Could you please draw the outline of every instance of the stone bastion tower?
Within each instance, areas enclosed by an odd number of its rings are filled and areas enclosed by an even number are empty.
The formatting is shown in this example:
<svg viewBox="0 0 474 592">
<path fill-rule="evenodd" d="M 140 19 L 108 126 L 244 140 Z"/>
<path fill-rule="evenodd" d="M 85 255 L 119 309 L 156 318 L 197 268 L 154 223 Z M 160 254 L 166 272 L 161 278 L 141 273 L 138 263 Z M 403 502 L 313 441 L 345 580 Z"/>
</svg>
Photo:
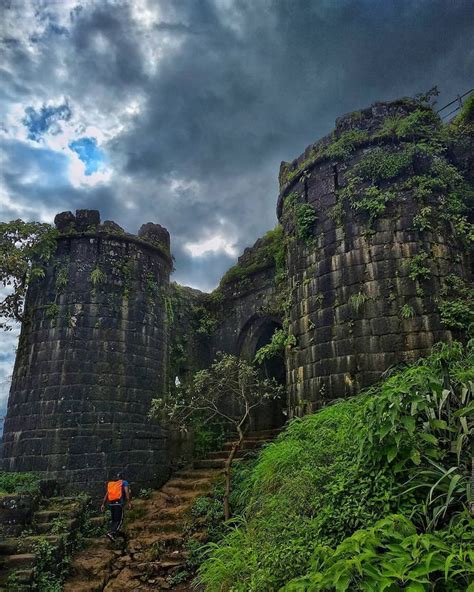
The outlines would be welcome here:
<svg viewBox="0 0 474 592">
<path fill-rule="evenodd" d="M 468 242 L 464 227 L 469 215 L 469 197 L 472 193 L 472 143 L 465 151 L 456 138 L 456 126 L 445 127 L 432 109 L 414 100 L 405 99 L 388 103 L 376 103 L 372 107 L 338 118 L 334 132 L 307 148 L 294 162 L 281 164 L 278 215 L 287 236 L 288 293 L 286 300 L 288 332 L 295 337 L 296 346 L 287 353 L 287 380 L 290 416 L 309 412 L 331 400 L 352 395 L 378 380 L 389 368 L 428 354 L 435 343 L 456 338 L 456 322 L 448 318 L 450 297 L 466 298 L 470 278 Z"/>
<path fill-rule="evenodd" d="M 148 419 L 151 398 L 163 392 L 165 380 L 167 340 L 165 300 L 172 263 L 169 251 L 170 242 L 168 230 L 158 225 L 149 223 L 142 226 L 137 236 L 125 233 L 117 224 L 107 221 L 100 225 L 99 211 L 79 210 L 74 214 L 65 212 L 56 216 L 55 222 L 59 232 L 56 254 L 46 268 L 44 278 L 33 283 L 29 288 L 10 395 L 3 442 L 3 469 L 11 471 L 35 471 L 77 490 L 99 491 L 110 470 L 122 470 L 137 488 L 164 481 L 168 475 L 168 460 L 165 431 Z"/>
</svg>

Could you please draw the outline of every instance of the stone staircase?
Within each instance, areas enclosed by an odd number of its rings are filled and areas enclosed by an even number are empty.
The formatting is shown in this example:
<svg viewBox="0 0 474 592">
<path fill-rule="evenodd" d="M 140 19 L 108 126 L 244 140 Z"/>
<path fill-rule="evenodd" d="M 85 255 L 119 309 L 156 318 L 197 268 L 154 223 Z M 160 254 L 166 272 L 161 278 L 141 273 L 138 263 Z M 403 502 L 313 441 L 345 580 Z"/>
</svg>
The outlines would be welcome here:
<svg viewBox="0 0 474 592">
<path fill-rule="evenodd" d="M 55 558 L 60 562 L 72 540 L 72 534 L 78 528 L 87 500 L 69 497 L 52 497 L 44 500 L 39 508 L 33 513 L 31 523 L 25 526 L 12 529 L 9 536 L 0 541 L 0 592 L 11 592 L 14 581 L 15 591 L 26 590 L 31 590 L 37 557 L 36 553 L 37 545 L 45 541 L 50 545 Z"/>
<path fill-rule="evenodd" d="M 155 592 L 162 590 L 181 592 L 189 591 L 193 575 L 186 572 L 187 553 L 184 547 L 185 537 L 184 531 L 192 504 L 197 497 L 209 494 L 216 480 L 221 476 L 232 442 L 228 441 L 221 451 L 210 453 L 206 459 L 195 460 L 192 466 L 180 470 L 159 490 L 153 492 L 149 499 L 137 499 L 133 501 L 133 509 L 128 512 L 125 525 L 126 541 L 110 544 L 105 537 L 87 539 L 88 546 L 73 559 L 69 578 L 64 587 L 64 592 Z M 243 459 L 248 452 L 259 448 L 277 435 L 278 431 L 251 433 L 236 461 Z M 205 532 L 191 535 L 198 540 L 205 541 Z"/>
</svg>

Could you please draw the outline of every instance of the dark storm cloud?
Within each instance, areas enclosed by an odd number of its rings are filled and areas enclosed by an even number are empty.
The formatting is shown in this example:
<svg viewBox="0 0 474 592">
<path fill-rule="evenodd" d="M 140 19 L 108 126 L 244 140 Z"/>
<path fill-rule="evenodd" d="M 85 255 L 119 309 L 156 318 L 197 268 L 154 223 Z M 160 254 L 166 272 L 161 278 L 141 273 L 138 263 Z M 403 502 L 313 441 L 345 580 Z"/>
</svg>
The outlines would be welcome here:
<svg viewBox="0 0 474 592">
<path fill-rule="evenodd" d="M 5 106 L 13 102 L 57 104 L 58 97 L 68 97 L 74 113 L 81 112 L 100 128 L 106 121 L 114 121 L 115 131 L 102 147 L 114 173 L 106 184 L 84 189 L 67 186 L 64 164 L 59 162 L 56 176 L 47 157 L 9 145 L 7 190 L 23 203 L 47 202 L 48 209 L 100 208 L 103 218 L 113 218 L 133 232 L 145 221 L 154 220 L 166 225 L 171 233 L 179 280 L 209 289 L 232 260 L 225 252 L 209 253 L 193 258 L 185 245 L 219 234 L 241 249 L 274 225 L 279 161 L 290 160 L 331 129 L 337 116 L 379 101 L 415 94 L 439 84 L 441 105 L 473 85 L 474 60 L 472 32 L 474 5 L 470 0 L 338 0 L 279 0 L 191 1 L 172 0 L 147 3 L 152 12 L 159 7 L 159 18 L 147 24 L 145 10 L 133 10 L 133 2 L 87 2 L 60 20 L 51 1 L 35 5 L 47 25 L 29 38 L 34 47 L 27 50 L 25 36 L 15 40 L 15 31 L 8 31 L 0 99 Z M 123 121 L 122 110 L 134 100 L 141 106 L 134 117 Z M 42 168 L 45 178 L 34 185 L 28 182 L 27 170 Z"/>
</svg>

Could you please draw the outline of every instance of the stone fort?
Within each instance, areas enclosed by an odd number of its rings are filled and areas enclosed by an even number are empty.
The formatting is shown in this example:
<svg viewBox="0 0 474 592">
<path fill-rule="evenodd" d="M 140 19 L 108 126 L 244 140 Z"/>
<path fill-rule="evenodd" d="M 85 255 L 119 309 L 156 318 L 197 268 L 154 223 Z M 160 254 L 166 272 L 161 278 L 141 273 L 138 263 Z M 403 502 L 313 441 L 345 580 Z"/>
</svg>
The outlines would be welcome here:
<svg viewBox="0 0 474 592">
<path fill-rule="evenodd" d="M 29 286 L 3 437 L 3 470 L 32 471 L 63 482 L 69 488 L 93 491 L 102 486 L 109 470 L 122 469 L 138 488 L 162 484 L 167 479 L 175 458 L 181 454 L 179 439 L 148 417 L 152 398 L 174 390 L 177 377 L 183 383 L 198 369 L 209 365 L 219 350 L 252 360 L 259 348 L 269 343 L 278 328 L 287 336 L 283 354 L 265 362 L 265 372 L 287 386 L 287 400 L 265 406 L 253 420 L 254 429 L 278 428 L 289 418 L 313 411 L 336 399 L 351 396 L 380 379 L 390 368 L 427 354 L 436 342 L 462 337 L 460 325 L 448 315 L 446 305 L 462 298 L 471 280 L 470 259 L 463 224 L 470 215 L 466 196 L 472 195 L 472 142 L 459 141 L 454 130 L 446 140 L 444 128 L 431 108 L 413 99 L 375 105 L 339 118 L 332 133 L 312 145 L 291 163 L 281 163 L 277 212 L 280 225 L 247 249 L 210 295 L 169 282 L 173 265 L 168 231 L 158 224 L 147 223 L 133 236 L 111 221 L 101 222 L 97 210 L 58 213 L 54 222 L 59 232 L 56 255 L 47 266 L 45 276 Z"/>
</svg>

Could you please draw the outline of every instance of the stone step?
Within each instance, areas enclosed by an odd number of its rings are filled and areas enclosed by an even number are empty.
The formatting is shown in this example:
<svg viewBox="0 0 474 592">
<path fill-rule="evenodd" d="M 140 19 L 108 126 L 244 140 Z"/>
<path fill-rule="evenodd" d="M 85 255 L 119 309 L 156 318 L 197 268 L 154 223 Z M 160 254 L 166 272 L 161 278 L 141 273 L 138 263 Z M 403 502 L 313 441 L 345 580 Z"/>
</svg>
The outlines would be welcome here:
<svg viewBox="0 0 474 592">
<path fill-rule="evenodd" d="M 210 484 L 207 488 L 200 487 L 199 489 L 188 490 L 170 487 L 166 486 L 163 486 L 162 491 L 167 495 L 171 497 L 175 500 L 189 500 L 193 499 L 198 496 L 207 494 L 211 488 Z"/>
<path fill-rule="evenodd" d="M 271 440 L 265 439 L 263 440 L 245 440 L 242 442 L 240 450 L 254 450 L 259 448 L 266 444 L 271 442 Z M 223 446 L 223 450 L 228 451 L 233 447 L 234 442 L 226 442 Z"/>
<path fill-rule="evenodd" d="M 51 529 L 53 526 L 53 522 L 52 521 L 48 522 L 35 523 L 33 526 L 34 530 L 37 534 L 45 534 L 50 533 Z M 64 523 L 64 528 L 65 532 L 69 532 L 73 530 L 78 527 L 80 521 L 76 518 L 71 519 L 66 519 Z"/>
<path fill-rule="evenodd" d="M 283 430 L 285 428 L 275 428 L 273 429 L 264 430 L 258 431 L 254 431 L 248 432 L 246 436 L 250 438 L 255 437 L 261 437 L 274 438 L 278 436 Z"/>
<path fill-rule="evenodd" d="M 174 472 L 173 478 L 186 479 L 202 479 L 206 478 L 212 480 L 221 474 L 221 471 L 217 470 L 207 469 L 195 469 L 190 466 L 175 473 Z"/>
<path fill-rule="evenodd" d="M 210 486 L 210 482 L 209 479 L 190 479 L 172 478 L 166 483 L 164 487 L 170 487 L 176 489 L 190 490 L 204 488 L 202 487 Z"/>
<path fill-rule="evenodd" d="M 28 553 L 32 552 L 37 542 L 41 540 L 45 540 L 54 545 L 58 544 L 61 537 L 57 535 L 51 535 L 47 536 L 32 536 L 17 538 L 11 538 L 0 541 L 0 556 L 9 555 L 14 555 L 18 553 Z"/>
<path fill-rule="evenodd" d="M 52 522 L 56 518 L 61 518 L 65 517 L 65 514 L 59 510 L 40 510 L 35 513 L 33 519 L 34 523 L 40 524 Z"/>
<path fill-rule="evenodd" d="M 225 460 L 219 459 L 207 459 L 205 460 L 195 460 L 193 466 L 196 468 L 201 468 L 208 469 L 212 468 L 217 469 L 225 469 Z M 232 462 L 239 462 L 241 459 L 237 458 Z"/>
<path fill-rule="evenodd" d="M 31 553 L 20 553 L 22 554 L 4 555 L 0 557 L 0 572 L 7 570 L 13 571 L 14 570 L 32 568 L 35 562 L 35 554 Z"/>
<path fill-rule="evenodd" d="M 151 522 L 146 529 L 151 532 L 160 532 L 167 533 L 175 531 L 177 529 L 181 529 L 184 525 L 184 520 L 174 520 L 170 519 L 168 520 L 164 519 L 160 519 L 155 522 Z"/>
<path fill-rule="evenodd" d="M 227 460 L 227 457 L 228 459 L 230 453 L 230 449 L 226 450 L 222 450 L 214 452 L 209 453 L 207 459 L 205 460 L 211 460 L 216 459 Z M 248 452 L 248 450 L 244 450 L 240 449 L 235 452 L 234 458 L 241 458 L 245 456 Z"/>
<path fill-rule="evenodd" d="M 15 592 L 31 592 L 31 584 L 33 579 L 34 573 L 34 569 L 14 569 L 15 577 Z M 4 571 L 3 568 L 0 572 L 0 592 L 12 592 L 12 590 L 4 587 L 12 573 L 6 569 Z"/>
</svg>

